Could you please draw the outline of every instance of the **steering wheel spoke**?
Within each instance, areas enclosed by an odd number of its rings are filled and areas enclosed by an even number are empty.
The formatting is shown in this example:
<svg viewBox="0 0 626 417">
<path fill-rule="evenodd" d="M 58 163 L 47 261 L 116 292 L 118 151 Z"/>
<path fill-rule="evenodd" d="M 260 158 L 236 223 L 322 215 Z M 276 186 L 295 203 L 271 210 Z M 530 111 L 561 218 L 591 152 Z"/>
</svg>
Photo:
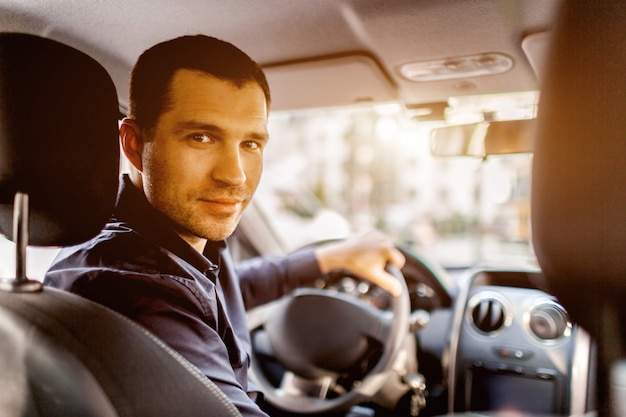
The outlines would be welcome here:
<svg viewBox="0 0 626 417">
<path fill-rule="evenodd" d="M 323 399 L 327 398 L 331 389 L 335 386 L 337 379 L 337 375 L 330 375 L 330 374 L 313 379 L 304 378 L 299 376 L 292 372 L 288 371 L 284 373 L 279 389 L 282 395 L 288 395 L 298 397 L 303 396 Z"/>
</svg>

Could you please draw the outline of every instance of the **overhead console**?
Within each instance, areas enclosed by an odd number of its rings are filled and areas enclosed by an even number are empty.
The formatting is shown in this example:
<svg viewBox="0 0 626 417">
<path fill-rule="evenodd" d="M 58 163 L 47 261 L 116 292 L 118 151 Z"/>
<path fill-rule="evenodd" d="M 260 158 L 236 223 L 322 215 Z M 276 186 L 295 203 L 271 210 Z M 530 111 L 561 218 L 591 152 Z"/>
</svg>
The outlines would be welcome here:
<svg viewBox="0 0 626 417">
<path fill-rule="evenodd" d="M 539 271 L 511 271 L 482 269 L 472 271 L 465 279 L 454 319 L 453 338 L 450 343 L 449 388 L 449 411 L 500 411 L 570 415 L 583 414 L 592 408 L 593 400 L 587 388 L 595 352 L 588 333 L 571 323 L 567 311 L 543 287 L 543 277 Z"/>
</svg>

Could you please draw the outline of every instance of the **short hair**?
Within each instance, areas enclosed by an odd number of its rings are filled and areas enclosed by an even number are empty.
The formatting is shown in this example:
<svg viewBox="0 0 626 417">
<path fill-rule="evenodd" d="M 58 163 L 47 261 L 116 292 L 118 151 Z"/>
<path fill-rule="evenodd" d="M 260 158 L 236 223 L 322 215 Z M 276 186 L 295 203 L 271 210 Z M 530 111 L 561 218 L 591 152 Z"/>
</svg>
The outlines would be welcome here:
<svg viewBox="0 0 626 417">
<path fill-rule="evenodd" d="M 241 86 L 249 82 L 255 82 L 262 88 L 268 108 L 271 102 L 270 91 L 265 75 L 259 65 L 241 50 L 232 44 L 216 38 L 204 35 L 189 35 L 176 38 L 157 44 L 143 52 L 137 61 L 131 73 L 129 100 L 129 117 L 133 118 L 142 129 L 149 131 L 154 128 L 160 115 L 167 109 L 171 82 L 174 75 L 179 69 L 197 70 Z"/>
</svg>

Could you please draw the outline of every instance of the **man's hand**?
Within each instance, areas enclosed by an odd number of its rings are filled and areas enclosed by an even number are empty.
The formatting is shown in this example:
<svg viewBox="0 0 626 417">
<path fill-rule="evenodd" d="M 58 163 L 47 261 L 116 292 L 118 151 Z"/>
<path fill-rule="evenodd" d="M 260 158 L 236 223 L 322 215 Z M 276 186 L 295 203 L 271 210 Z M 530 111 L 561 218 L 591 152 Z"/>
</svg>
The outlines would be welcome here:
<svg viewBox="0 0 626 417">
<path fill-rule="evenodd" d="M 344 269 L 377 285 L 386 290 L 396 297 L 401 294 L 401 286 L 396 278 L 384 269 L 388 263 L 402 269 L 405 262 L 404 256 L 394 245 L 390 238 L 381 232 L 373 230 L 362 234 L 352 236 L 345 240 L 326 244 L 317 248 L 315 252 L 320 269 L 324 274 L 334 270 Z"/>
</svg>

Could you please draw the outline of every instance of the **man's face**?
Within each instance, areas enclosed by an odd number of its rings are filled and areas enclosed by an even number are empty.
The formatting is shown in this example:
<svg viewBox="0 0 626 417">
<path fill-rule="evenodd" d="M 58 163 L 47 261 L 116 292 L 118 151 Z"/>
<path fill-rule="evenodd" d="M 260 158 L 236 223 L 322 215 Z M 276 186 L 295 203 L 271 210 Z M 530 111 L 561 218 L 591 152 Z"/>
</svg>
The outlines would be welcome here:
<svg viewBox="0 0 626 417">
<path fill-rule="evenodd" d="M 151 136 L 144 144 L 142 159 L 143 187 L 147 198 L 152 205 L 174 221 L 179 235 L 192 244 L 200 239 L 223 240 L 233 232 L 255 191 L 261 177 L 263 149 L 268 139 L 266 102 L 262 88 L 252 81 L 239 87 L 234 84 L 200 72 L 188 70 L 179 70 L 172 79 L 170 94 L 170 106 L 159 118 Z"/>
</svg>

